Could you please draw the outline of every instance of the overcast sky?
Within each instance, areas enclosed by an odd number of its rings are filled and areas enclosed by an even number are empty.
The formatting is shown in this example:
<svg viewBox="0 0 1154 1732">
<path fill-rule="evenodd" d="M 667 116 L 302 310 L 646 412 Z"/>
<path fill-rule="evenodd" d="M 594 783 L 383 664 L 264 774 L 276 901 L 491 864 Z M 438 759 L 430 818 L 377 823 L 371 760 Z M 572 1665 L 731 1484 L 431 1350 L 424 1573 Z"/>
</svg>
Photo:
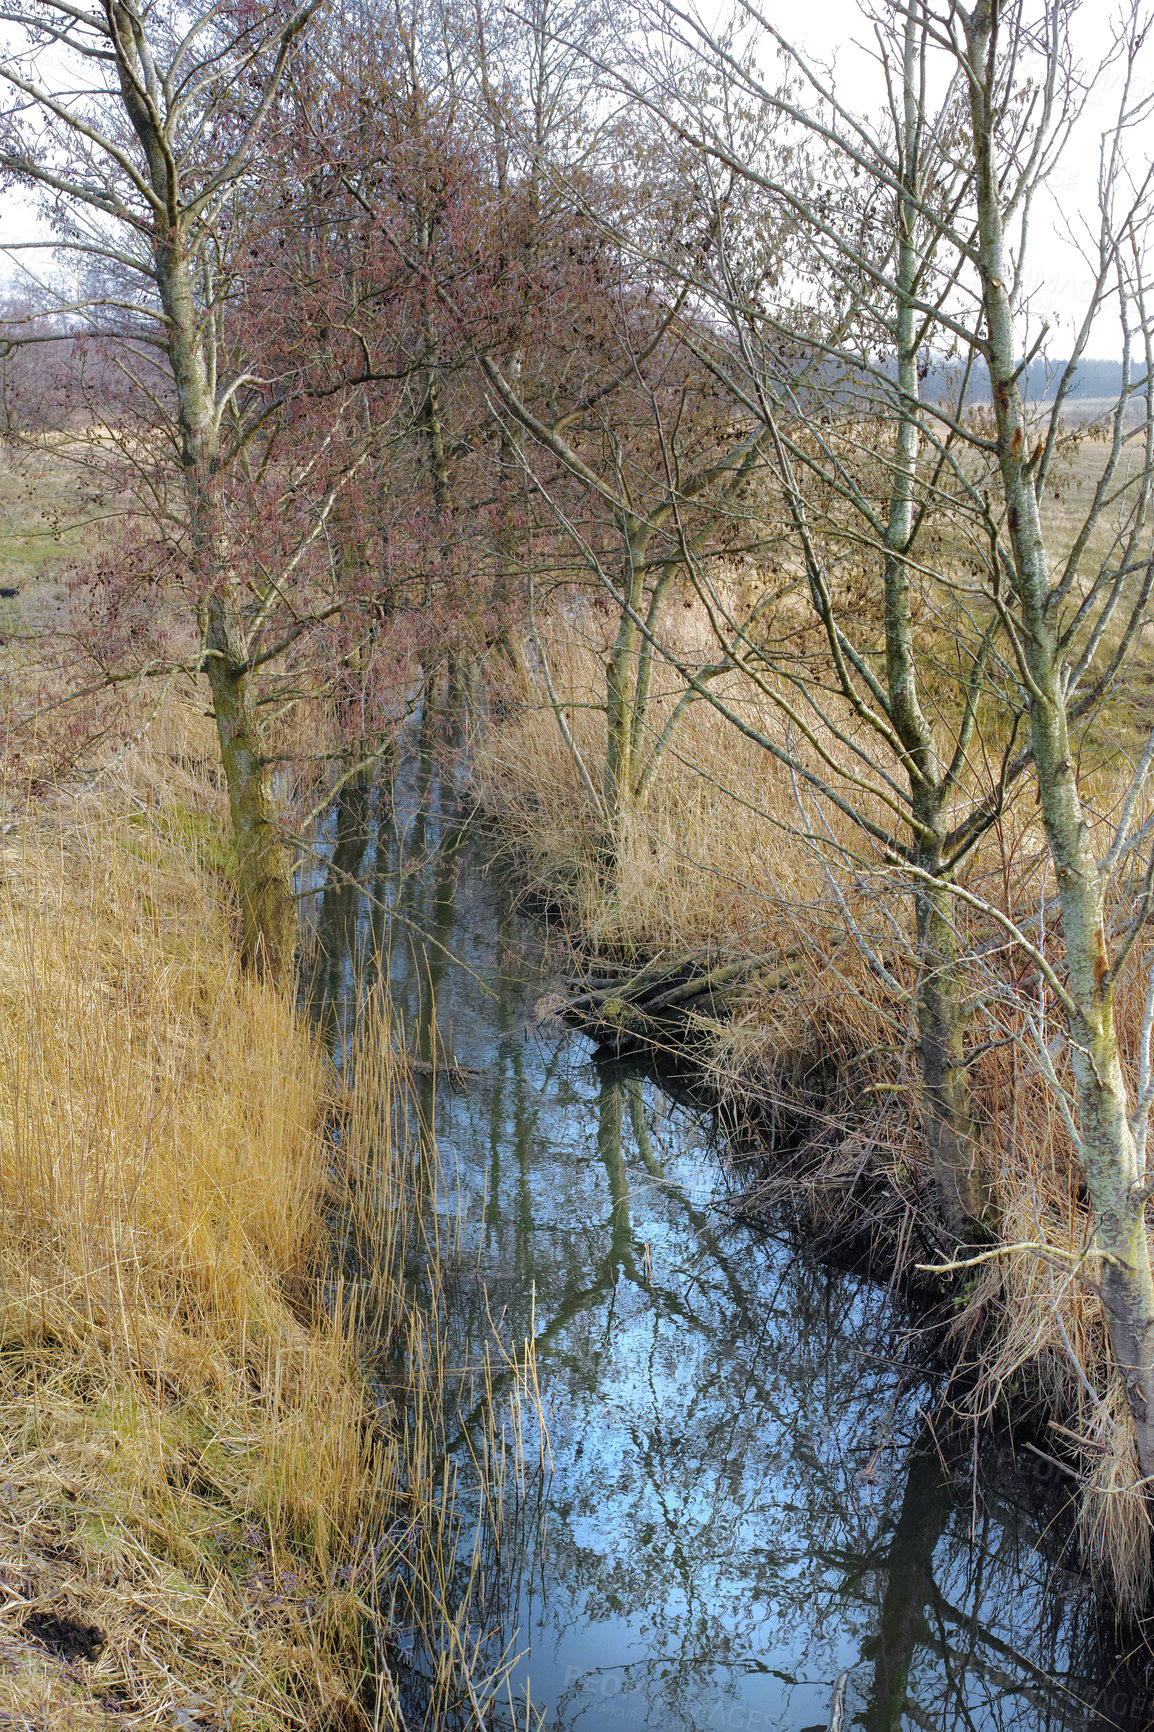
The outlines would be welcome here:
<svg viewBox="0 0 1154 1732">
<path fill-rule="evenodd" d="M 1085 239 L 1077 213 L 1096 215 L 1100 134 L 1113 123 L 1119 98 L 1118 79 L 1108 71 L 1089 103 L 1078 132 L 1067 147 L 1060 169 L 1038 199 L 1025 276 L 1031 305 L 1039 323 L 1044 318 L 1052 329 L 1046 348 L 1054 359 L 1068 355 L 1073 333 L 1085 312 L 1091 281 L 1086 262 L 1068 229 L 1072 226 Z M 880 93 L 876 72 L 869 59 L 870 27 L 857 0 L 817 0 L 809 7 L 768 0 L 764 12 L 785 34 L 793 30 L 808 52 L 836 66 L 839 93 L 850 107 L 875 107 Z M 1076 21 L 1075 46 L 1085 68 L 1099 63 L 1110 42 L 1109 22 L 1115 7 L 1107 0 L 1086 0 Z M 1099 321 L 1089 347 L 1091 357 L 1118 357 L 1122 340 L 1115 319 L 1106 316 Z M 1154 120 L 1130 137 L 1129 168 L 1135 176 L 1144 172 L 1154 154 Z M 1154 89 L 1154 53 L 1148 52 L 1143 89 Z"/>
<path fill-rule="evenodd" d="M 1094 208 L 1099 136 L 1110 117 L 1111 102 L 1117 100 L 1117 82 L 1107 77 L 1101 95 L 1091 106 L 1060 173 L 1039 204 L 1032 238 L 1028 281 L 1035 311 L 1050 322 L 1053 333 L 1046 347 L 1053 358 L 1067 354 L 1071 335 L 1086 304 L 1088 269 L 1064 229 L 1064 219 Z M 882 92 L 868 55 L 870 29 L 857 0 L 814 0 L 802 6 L 795 0 L 761 0 L 766 14 L 785 32 L 793 31 L 809 53 L 823 62 L 836 64 L 838 89 L 848 106 L 874 108 Z M 1081 15 L 1080 51 L 1087 62 L 1098 58 L 1108 39 L 1106 22 L 1112 9 L 1104 0 L 1087 0 Z M 0 223 L 5 239 L 30 238 L 37 231 L 30 204 L 13 193 L 0 194 Z M 1089 347 L 1095 356 L 1116 356 L 1120 340 L 1112 320 L 1102 320 Z M 1154 123 L 1131 140 L 1131 169 L 1137 173 L 1154 154 Z M 703 12 L 719 17 L 728 6 L 715 0 L 704 0 Z M 48 255 L 34 255 L 45 266 Z"/>
</svg>

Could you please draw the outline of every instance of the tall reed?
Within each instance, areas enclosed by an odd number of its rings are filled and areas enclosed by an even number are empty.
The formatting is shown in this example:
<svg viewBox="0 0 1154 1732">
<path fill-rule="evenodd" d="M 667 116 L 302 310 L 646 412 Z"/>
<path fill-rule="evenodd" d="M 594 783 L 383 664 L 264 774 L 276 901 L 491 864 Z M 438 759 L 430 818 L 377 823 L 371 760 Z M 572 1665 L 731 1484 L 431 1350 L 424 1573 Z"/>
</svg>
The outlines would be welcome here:
<svg viewBox="0 0 1154 1732">
<path fill-rule="evenodd" d="M 415 1619 L 434 1658 L 438 1712 L 470 1724 L 475 1691 L 495 1693 L 505 1672 L 483 1646 L 482 1553 L 469 1565 L 477 1493 L 455 1504 L 442 1436 L 446 1370 L 438 1272 L 449 1246 L 425 1241 L 421 1198 L 431 1179 L 410 1135 L 400 1043 L 383 1000 L 367 1016 L 352 1073 L 337 1078 L 290 997 L 239 971 L 232 931 L 228 849 L 203 716 L 174 691 L 86 779 L 48 790 L 8 783 L 0 858 L 0 1438 L 0 1700 L 46 1731 L 102 1726 L 257 1729 L 401 1727 L 395 1648 Z M 77 1630 L 93 1632 L 93 1657 L 62 1663 L 52 1648 Z M 492 1450 L 509 1430 L 499 1393 L 490 1404 Z"/>
</svg>

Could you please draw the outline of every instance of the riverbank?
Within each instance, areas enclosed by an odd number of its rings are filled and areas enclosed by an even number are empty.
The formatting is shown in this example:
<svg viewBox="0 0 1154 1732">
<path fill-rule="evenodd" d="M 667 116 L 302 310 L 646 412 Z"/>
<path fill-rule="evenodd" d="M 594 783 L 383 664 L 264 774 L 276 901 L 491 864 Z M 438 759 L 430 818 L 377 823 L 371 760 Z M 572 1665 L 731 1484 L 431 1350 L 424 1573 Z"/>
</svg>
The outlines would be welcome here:
<svg viewBox="0 0 1154 1732">
<path fill-rule="evenodd" d="M 414 1320 L 387 1264 L 368 1305 L 332 1298 L 331 1223 L 347 1212 L 357 1164 L 371 1148 L 383 1178 L 373 1205 L 400 1233 L 401 1167 L 380 1150 L 391 1121 L 374 1099 L 352 1106 L 289 996 L 240 973 L 231 928 L 224 813 L 201 706 L 173 694 L 150 727 L 86 778 L 55 789 L 6 789 L 0 896 L 0 1449 L 0 1715 L 47 1731 L 172 1726 L 248 1732 L 391 1725 L 375 1632 L 387 1524 L 413 1505 L 403 1486 L 405 1440 L 389 1432 L 360 1372 L 359 1310 L 403 1339 Z M 348 1127 L 337 1173 L 326 1123 L 339 1100 Z M 391 1051 L 387 1029 L 376 1029 L 376 1060 Z"/>
<path fill-rule="evenodd" d="M 902 894 L 889 874 L 837 870 L 837 824 L 810 812 L 783 768 L 703 702 L 685 713 L 646 803 L 624 817 L 607 866 L 603 823 L 581 770 L 604 760 L 603 659 L 593 648 L 598 622 L 583 619 L 580 630 L 554 625 L 543 652 L 530 652 L 501 698 L 498 722 L 478 742 L 476 794 L 523 886 L 565 936 L 573 965 L 573 993 L 597 1000 L 582 1011 L 612 1048 L 674 1043 L 679 1059 L 690 1058 L 757 1149 L 740 1174 L 744 1213 L 792 1211 L 811 1241 L 850 1250 L 886 1280 L 925 1290 L 926 1268 L 951 1259 L 937 1222 L 911 1013 L 918 972 Z M 954 1418 L 979 1426 L 995 1418 L 1027 1422 L 1047 1454 L 1080 1483 L 1084 1558 L 1106 1594 L 1126 1616 L 1146 1608 L 1151 1588 L 1151 1526 L 1125 1400 L 1109 1362 L 1100 1304 L 1091 1282 L 1075 1277 L 1091 1228 L 1057 1094 L 1040 1075 L 998 980 L 1015 974 L 1004 944 L 974 935 L 970 1082 L 983 1141 L 991 1153 L 992 1204 L 1004 1249 L 973 1267 L 930 1282 L 950 1300 Z M 1012 809 L 971 866 L 971 882 L 994 901 L 1010 882 L 1025 901 L 1044 901 L 1044 858 L 1032 805 Z M 647 1026 L 628 1004 L 631 980 L 648 968 L 679 983 L 714 973 L 719 988 Z M 1140 1022 L 1143 978 L 1138 969 L 1120 989 L 1123 1026 Z M 780 716 L 746 692 L 739 700 L 763 733 L 781 728 Z M 674 681 L 654 704 L 653 734 L 665 724 L 678 694 Z M 1053 1065 L 1062 1077 L 1069 1058 L 1056 1038 Z M 548 658 L 551 690 L 533 669 Z M 685 643 L 685 660 L 701 659 L 701 645 Z M 559 699 L 570 738 L 556 725 Z"/>
</svg>

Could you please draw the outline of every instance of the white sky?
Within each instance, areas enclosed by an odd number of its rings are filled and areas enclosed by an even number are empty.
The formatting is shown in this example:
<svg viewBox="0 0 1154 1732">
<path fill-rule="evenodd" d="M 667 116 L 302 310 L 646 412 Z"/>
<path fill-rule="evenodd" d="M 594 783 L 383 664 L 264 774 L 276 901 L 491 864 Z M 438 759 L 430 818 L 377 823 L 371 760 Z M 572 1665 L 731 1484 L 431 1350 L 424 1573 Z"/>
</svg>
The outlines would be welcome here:
<svg viewBox="0 0 1154 1732">
<path fill-rule="evenodd" d="M 1076 248 L 1062 231 L 1062 218 L 1082 210 L 1094 211 L 1099 136 L 1117 99 L 1117 81 L 1108 78 L 1066 154 L 1061 171 L 1038 204 L 1032 237 L 1027 278 L 1035 311 L 1050 322 L 1053 331 L 1046 348 L 1053 358 L 1068 353 L 1070 337 L 1087 300 L 1088 272 Z M 862 44 L 870 43 L 869 25 L 857 0 L 761 0 L 765 13 L 784 33 L 796 32 L 800 44 L 819 61 L 836 64 L 838 88 L 850 107 L 872 106 L 881 91 Z M 45 232 L 36 222 L 32 201 L 12 192 L 0 194 L 0 239 L 31 239 Z M 1108 42 L 1108 20 L 1113 9 L 1105 0 L 1086 0 L 1080 18 L 1079 50 L 1088 63 L 1098 57 Z M 1119 354 L 1120 342 L 1114 321 L 1102 319 L 1090 343 L 1090 355 L 1109 357 Z M 1154 153 L 1154 121 L 1131 140 L 1131 170 L 1143 169 Z M 728 10 L 726 0 L 701 0 L 705 15 L 719 16 Z M 35 254 L 29 262 L 50 269 L 48 254 Z M 18 280 L 0 259 L 0 277 Z M 1154 89 L 1154 47 L 1147 86 Z"/>
<path fill-rule="evenodd" d="M 1101 133 L 1114 121 L 1120 94 L 1117 77 L 1108 71 L 1087 107 L 1076 135 L 1070 139 L 1059 168 L 1036 203 L 1025 281 L 1035 321 L 1032 338 L 1043 318 L 1052 329 L 1045 348 L 1053 359 L 1067 356 L 1074 332 L 1084 314 L 1092 281 L 1086 262 L 1066 230 L 1078 212 L 1088 212 L 1092 222 L 1097 214 L 1097 181 Z M 784 34 L 795 33 L 797 44 L 821 61 L 835 64 L 839 93 L 851 108 L 876 104 L 880 89 L 864 48 L 873 40 L 858 0 L 809 0 L 808 6 L 766 0 L 764 12 Z M 1075 23 L 1075 46 L 1086 70 L 1100 61 L 1110 42 L 1109 23 L 1116 7 L 1107 0 L 1085 0 Z M 1088 358 L 1117 358 L 1121 352 L 1121 337 L 1114 317 L 1101 317 L 1088 346 Z M 1132 175 L 1144 172 L 1154 154 L 1154 117 L 1130 137 L 1129 164 Z M 1143 89 L 1154 90 L 1154 50 L 1147 51 Z"/>
</svg>

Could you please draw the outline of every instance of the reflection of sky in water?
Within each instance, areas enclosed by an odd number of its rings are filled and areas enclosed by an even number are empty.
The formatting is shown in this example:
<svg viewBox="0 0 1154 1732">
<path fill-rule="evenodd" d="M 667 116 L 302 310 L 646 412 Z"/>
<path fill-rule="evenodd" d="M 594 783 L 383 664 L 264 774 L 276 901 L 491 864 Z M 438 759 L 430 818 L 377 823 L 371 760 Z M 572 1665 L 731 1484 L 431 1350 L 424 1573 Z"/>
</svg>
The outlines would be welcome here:
<svg viewBox="0 0 1154 1732">
<path fill-rule="evenodd" d="M 902 1369 L 905 1320 L 877 1287 L 808 1259 L 791 1242 L 727 1224 L 708 1117 L 627 1065 L 598 1065 L 584 1040 L 535 1022 L 542 977 L 539 924 L 520 919 L 471 853 L 443 850 L 456 833 L 436 816 L 440 790 L 425 766 L 397 794 L 414 871 L 397 876 L 397 834 L 367 792 L 352 789 L 326 841 L 405 918 L 392 921 L 390 975 L 415 1048 L 474 1069 L 466 1087 L 439 1086 L 435 1120 L 443 1165 L 459 1179 L 467 1210 L 453 1324 L 460 1363 L 488 1337 L 484 1294 L 506 1340 L 519 1341 L 533 1327 L 554 1465 L 520 1570 L 518 1678 L 552 1727 L 594 1732 L 623 1727 L 825 1729 L 834 1679 L 847 1667 L 846 1728 L 1019 1729 L 1148 1724 L 1134 1692 L 1116 1683 L 1105 1718 L 1079 1704 L 1102 1696 L 1111 1661 L 1096 1639 L 1091 1603 L 1039 1526 L 1055 1515 L 1035 1486 L 1033 1515 L 1011 1506 L 1025 1494 L 989 1450 L 982 1494 L 946 1487 L 925 1410 L 932 1394 L 923 1374 Z M 347 1006 L 353 990 L 349 948 L 371 945 L 382 919 L 353 894 L 329 889 L 318 918 L 321 955 L 313 998 Z M 437 1036 L 429 1019 L 429 979 L 437 990 Z"/>
</svg>

